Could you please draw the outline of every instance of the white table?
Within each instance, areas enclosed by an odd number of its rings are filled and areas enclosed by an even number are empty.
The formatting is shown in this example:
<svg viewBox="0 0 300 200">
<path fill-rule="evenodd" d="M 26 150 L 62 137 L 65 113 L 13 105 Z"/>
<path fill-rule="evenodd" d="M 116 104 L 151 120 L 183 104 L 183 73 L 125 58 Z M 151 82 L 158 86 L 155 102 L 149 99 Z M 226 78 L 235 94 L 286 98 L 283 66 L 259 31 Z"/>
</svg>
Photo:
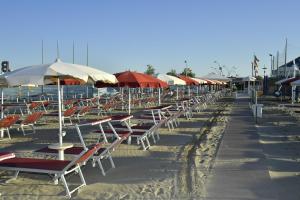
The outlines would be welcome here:
<svg viewBox="0 0 300 200">
<path fill-rule="evenodd" d="M 64 143 L 60 145 L 59 143 L 55 143 L 48 146 L 49 149 L 53 149 L 58 151 L 58 159 L 60 160 L 64 160 L 64 150 L 69 149 L 67 148 L 72 148 L 73 146 L 73 144 L 71 143 Z"/>
</svg>

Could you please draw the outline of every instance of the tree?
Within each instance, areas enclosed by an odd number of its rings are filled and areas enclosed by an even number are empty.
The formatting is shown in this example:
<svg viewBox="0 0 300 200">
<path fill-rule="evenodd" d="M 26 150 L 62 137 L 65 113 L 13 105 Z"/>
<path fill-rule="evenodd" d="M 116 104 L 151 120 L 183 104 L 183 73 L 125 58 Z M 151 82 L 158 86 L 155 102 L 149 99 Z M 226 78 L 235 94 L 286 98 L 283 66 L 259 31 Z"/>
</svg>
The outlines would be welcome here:
<svg viewBox="0 0 300 200">
<path fill-rule="evenodd" d="M 186 67 L 185 69 L 184 67 L 183 73 L 182 71 L 181 75 L 192 77 L 195 77 L 195 73 L 193 73 L 191 68 Z"/>
<path fill-rule="evenodd" d="M 177 76 L 177 73 L 175 69 L 171 69 L 168 73 L 167 71 L 167 75 L 176 76 Z"/>
<path fill-rule="evenodd" d="M 150 65 L 147 65 L 147 70 L 146 68 L 145 74 L 151 75 L 154 76 L 155 74 L 155 69 L 152 65 L 148 64 Z"/>
</svg>

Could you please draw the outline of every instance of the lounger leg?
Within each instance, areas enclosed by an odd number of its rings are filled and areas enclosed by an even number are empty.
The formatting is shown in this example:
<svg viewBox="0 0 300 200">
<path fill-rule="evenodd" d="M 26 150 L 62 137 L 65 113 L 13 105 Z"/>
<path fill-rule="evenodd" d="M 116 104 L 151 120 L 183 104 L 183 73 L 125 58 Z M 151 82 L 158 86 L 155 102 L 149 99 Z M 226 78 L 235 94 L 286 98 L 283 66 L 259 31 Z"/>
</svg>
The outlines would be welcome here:
<svg viewBox="0 0 300 200">
<path fill-rule="evenodd" d="M 69 198 L 71 198 L 71 194 L 69 189 L 65 178 L 64 175 L 61 175 L 60 177 L 62 181 L 66 191 L 66 196 Z"/>
<path fill-rule="evenodd" d="M 115 168 L 115 166 L 114 162 L 110 153 L 109 152 L 109 156 L 108 157 L 110 161 L 112 168 Z"/>
<path fill-rule="evenodd" d="M 131 143 L 131 136 L 129 136 L 127 141 L 130 146 Z"/>
<path fill-rule="evenodd" d="M 24 136 L 27 135 L 25 133 L 24 126 L 22 124 L 20 127 Z"/>
<path fill-rule="evenodd" d="M 36 132 L 34 125 L 32 123 L 31 127 L 34 135 Z"/>
<path fill-rule="evenodd" d="M 16 171 L 14 174 L 13 179 L 17 179 L 18 175 L 19 175 L 19 171 Z"/>
<path fill-rule="evenodd" d="M 103 176 L 107 175 L 106 174 L 105 172 L 102 164 L 100 158 L 98 158 L 97 161 L 98 164 Z"/>
<path fill-rule="evenodd" d="M 156 143 L 156 140 L 154 135 L 155 133 L 154 131 L 151 135 L 153 142 Z"/>
<path fill-rule="evenodd" d="M 147 149 L 150 148 L 151 145 L 150 144 L 148 137 L 146 135 L 146 139 L 145 137 L 147 145 Z"/>
<path fill-rule="evenodd" d="M 157 129 L 155 132 L 157 139 L 158 141 L 160 139 L 159 132 Z"/>
<path fill-rule="evenodd" d="M 58 185 L 58 177 L 56 173 L 53 178 L 54 185 Z"/>
<path fill-rule="evenodd" d="M 140 141 L 142 145 L 143 150 L 146 150 L 146 148 L 143 140 L 141 138 Z"/>
<path fill-rule="evenodd" d="M 9 128 L 6 129 L 8 137 L 10 140 L 11 138 Z"/>
<path fill-rule="evenodd" d="M 86 185 L 86 182 L 83 175 L 82 171 L 80 167 L 78 167 L 78 173 L 80 177 L 82 185 Z"/>
</svg>

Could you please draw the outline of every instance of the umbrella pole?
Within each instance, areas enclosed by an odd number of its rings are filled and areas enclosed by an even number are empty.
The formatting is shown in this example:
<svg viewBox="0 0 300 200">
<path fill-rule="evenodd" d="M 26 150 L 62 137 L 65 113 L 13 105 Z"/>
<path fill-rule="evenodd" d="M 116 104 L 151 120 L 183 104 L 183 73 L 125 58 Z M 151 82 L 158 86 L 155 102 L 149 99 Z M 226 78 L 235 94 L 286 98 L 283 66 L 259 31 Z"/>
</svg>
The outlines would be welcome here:
<svg viewBox="0 0 300 200">
<path fill-rule="evenodd" d="M 161 92 L 159 87 L 158 90 L 158 98 L 159 102 L 158 102 L 160 106 L 161 104 Z"/>
<path fill-rule="evenodd" d="M 57 82 L 58 92 L 58 105 L 59 121 L 59 145 L 62 146 L 63 139 L 62 128 L 62 105 L 61 100 L 60 81 L 58 77 L 58 84 Z"/>
<path fill-rule="evenodd" d="M 3 97 L 4 99 L 3 88 L 1 88 L 1 89 L 1 119 L 3 119 L 4 115 L 3 106 L 4 100 Z M 0 136 L 0 138 L 3 138 L 4 136 L 4 131 L 5 130 L 1 129 Z"/>
<path fill-rule="evenodd" d="M 61 95 L 60 93 L 61 99 L 61 107 L 62 105 L 61 109 L 62 111 L 65 110 L 64 103 L 63 105 L 64 97 L 64 86 L 62 86 L 64 85 L 60 86 Z"/>
<path fill-rule="evenodd" d="M 4 115 L 3 105 L 4 103 L 4 95 L 3 88 L 1 88 L 1 119 L 3 119 Z M 1 131 L 1 133 L 2 133 L 2 132 Z"/>
<path fill-rule="evenodd" d="M 121 96 L 122 106 L 122 112 L 124 109 L 124 88 L 120 88 L 121 92 Z"/>
<path fill-rule="evenodd" d="M 176 100 L 178 100 L 179 94 L 178 95 L 179 90 L 177 85 L 176 89 L 177 91 L 176 90 L 177 97 L 176 95 Z"/>
<path fill-rule="evenodd" d="M 88 88 L 88 86 L 86 86 L 86 97 L 87 99 L 89 94 L 87 93 L 89 93 Z"/>
<path fill-rule="evenodd" d="M 191 97 L 191 93 L 190 86 L 188 86 L 188 96 Z"/>
<path fill-rule="evenodd" d="M 128 88 L 128 112 L 129 116 L 131 112 L 131 97 L 130 88 Z"/>
</svg>

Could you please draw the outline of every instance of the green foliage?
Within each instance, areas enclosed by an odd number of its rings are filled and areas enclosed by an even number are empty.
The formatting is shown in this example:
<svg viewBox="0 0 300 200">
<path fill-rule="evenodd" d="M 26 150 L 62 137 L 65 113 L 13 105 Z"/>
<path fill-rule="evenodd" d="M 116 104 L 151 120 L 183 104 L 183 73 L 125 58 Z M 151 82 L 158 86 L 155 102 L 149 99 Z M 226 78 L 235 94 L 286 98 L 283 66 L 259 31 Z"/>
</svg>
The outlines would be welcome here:
<svg viewBox="0 0 300 200">
<path fill-rule="evenodd" d="M 155 74 L 155 68 L 151 65 L 147 65 L 147 70 L 146 68 L 145 74 L 151 75 L 154 76 Z"/>
<path fill-rule="evenodd" d="M 171 69 L 168 73 L 167 71 L 167 75 L 176 76 L 177 76 L 177 73 L 175 69 Z"/>
<path fill-rule="evenodd" d="M 181 75 L 192 77 L 195 77 L 195 73 L 192 72 L 192 69 L 187 67 L 188 68 L 184 68 L 183 73 L 182 71 Z"/>
</svg>

